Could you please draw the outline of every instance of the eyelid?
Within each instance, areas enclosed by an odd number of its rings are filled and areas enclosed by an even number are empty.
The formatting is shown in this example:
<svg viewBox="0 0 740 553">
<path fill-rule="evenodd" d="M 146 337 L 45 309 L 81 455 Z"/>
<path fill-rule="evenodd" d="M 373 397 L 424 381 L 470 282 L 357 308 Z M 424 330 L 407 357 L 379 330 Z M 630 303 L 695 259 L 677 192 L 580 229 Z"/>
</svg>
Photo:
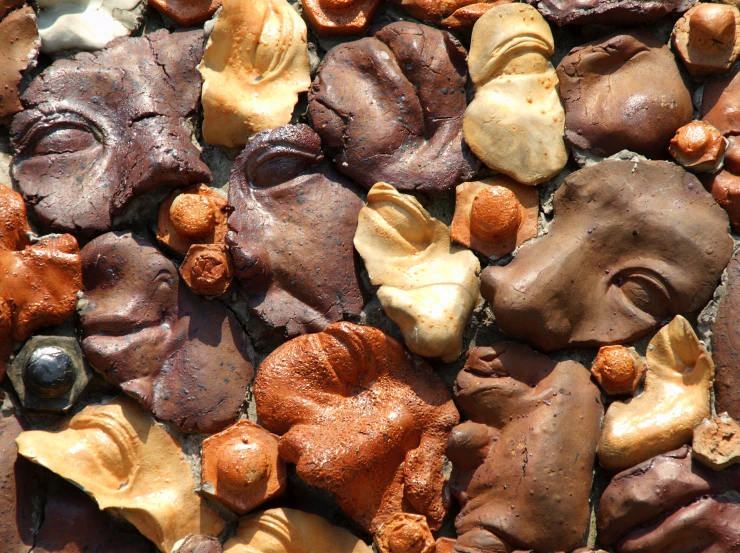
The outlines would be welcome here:
<svg viewBox="0 0 740 553">
<path fill-rule="evenodd" d="M 675 291 L 663 277 L 654 271 L 644 268 L 639 269 L 628 269 L 622 270 L 615 274 L 612 279 L 611 284 L 621 288 L 627 280 L 632 279 L 636 280 L 639 279 L 649 282 L 662 297 L 671 305 L 673 299 L 676 295 Z M 617 281 L 620 279 L 624 280 L 621 284 Z"/>
<path fill-rule="evenodd" d="M 56 131 L 67 128 L 76 129 L 87 132 L 93 135 L 97 142 L 102 144 L 104 140 L 103 134 L 97 126 L 86 118 L 74 112 L 63 111 L 45 116 L 43 115 L 33 122 L 28 124 L 25 130 L 21 130 L 20 136 L 17 140 L 17 148 L 24 157 L 28 157 L 28 148 L 32 147 L 45 137 Z"/>
</svg>

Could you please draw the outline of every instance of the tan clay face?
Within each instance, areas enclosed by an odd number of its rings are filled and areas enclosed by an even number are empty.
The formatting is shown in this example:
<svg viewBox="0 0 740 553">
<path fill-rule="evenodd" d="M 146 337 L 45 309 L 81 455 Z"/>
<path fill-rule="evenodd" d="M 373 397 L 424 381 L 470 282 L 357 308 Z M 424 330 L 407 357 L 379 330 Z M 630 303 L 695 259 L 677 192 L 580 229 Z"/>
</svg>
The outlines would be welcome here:
<svg viewBox="0 0 740 553">
<path fill-rule="evenodd" d="M 226 0 L 207 45 L 205 54 L 199 68 L 203 79 L 202 100 L 204 112 L 203 137 L 211 144 L 232 147 L 243 146 L 255 133 L 289 123 L 299 93 L 308 90 L 310 83 L 306 25 L 295 10 L 284 0 Z"/>
<path fill-rule="evenodd" d="M 482 294 L 492 305 L 499 327 L 510 336 L 528 340 L 542 350 L 555 350 L 569 345 L 590 346 L 623 343 L 645 335 L 675 314 L 698 312 L 709 299 L 732 252 L 732 241 L 727 231 L 727 218 L 696 178 L 672 163 L 654 162 L 605 161 L 597 165 L 572 173 L 554 196 L 554 221 L 547 235 L 524 245 L 510 264 L 504 267 L 490 267 L 482 272 Z"/>
<path fill-rule="evenodd" d="M 194 483 L 189 466 L 184 459 L 178 442 L 159 426 L 133 401 L 121 398 L 107 404 L 89 406 L 73 417 L 62 422 L 56 431 L 30 431 L 22 433 L 17 439 L 20 454 L 68 479 L 88 492 L 98 503 L 101 509 L 112 509 L 135 525 L 139 531 L 156 544 L 162 552 L 169 553 L 175 542 L 191 533 L 208 533 L 217 535 L 223 527 L 221 519 L 201 502 L 194 490 Z"/>
</svg>

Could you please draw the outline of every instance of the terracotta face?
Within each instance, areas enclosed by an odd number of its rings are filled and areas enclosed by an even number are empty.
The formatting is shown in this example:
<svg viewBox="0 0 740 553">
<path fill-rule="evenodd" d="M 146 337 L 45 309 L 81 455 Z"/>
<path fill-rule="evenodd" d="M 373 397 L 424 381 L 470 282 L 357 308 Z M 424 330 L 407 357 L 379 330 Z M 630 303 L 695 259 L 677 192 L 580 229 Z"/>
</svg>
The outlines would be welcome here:
<svg viewBox="0 0 740 553">
<path fill-rule="evenodd" d="M 609 36 L 573 49 L 561 62 L 556 71 L 560 82 L 560 93 L 566 112 L 565 137 L 574 146 L 601 156 L 608 156 L 625 149 L 656 159 L 666 158 L 669 142 L 679 127 L 689 123 L 693 117 L 693 107 L 690 93 L 679 71 L 675 57 L 668 47 L 645 31 L 636 30 Z"/>
<path fill-rule="evenodd" d="M 254 388 L 258 417 L 267 429 L 282 436 L 279 447 L 281 458 L 296 465 L 297 475 L 310 484 L 331 492 L 347 515 L 367 531 L 375 532 L 388 516 L 400 512 L 426 515 L 430 528 L 439 529 L 447 509 L 447 501 L 443 493 L 442 457 L 450 430 L 460 419 L 443 381 L 426 364 L 416 365 L 400 343 L 374 328 L 342 322 L 329 326 L 324 332 L 295 338 L 277 349 L 261 364 Z"/>
<path fill-rule="evenodd" d="M 740 420 L 740 373 L 738 369 L 736 360 L 740 349 L 740 338 L 736 333 L 737 320 L 740 315 L 740 259 L 735 255 L 727 268 L 727 286 L 726 293 L 719 303 L 716 320 L 711 327 L 712 356 L 715 364 L 716 375 L 714 384 L 716 413 L 726 412 L 736 420 Z"/>
<path fill-rule="evenodd" d="M 576 24 L 580 25 L 586 24 L 625 25 L 638 24 L 657 19 L 673 12 L 682 12 L 691 7 L 695 0 L 620 0 L 605 2 L 601 0 L 525 0 L 532 4 L 548 19 L 558 25 Z"/>
<path fill-rule="evenodd" d="M 79 54 L 69 60 L 58 60 L 33 81 L 22 97 L 26 110 L 13 119 L 12 143 L 17 152 L 13 160 L 13 174 L 25 199 L 44 228 L 55 232 L 66 231 L 87 237 L 111 229 L 114 216 L 119 215 L 134 197 L 211 180 L 210 171 L 200 159 L 200 152 L 191 140 L 191 131 L 183 118 L 195 114 L 201 89 L 195 66 L 202 53 L 203 32 L 194 31 L 171 34 L 163 30 L 140 38 L 120 39 L 96 54 Z M 132 94 L 132 90 L 142 90 L 142 94 Z"/>
<path fill-rule="evenodd" d="M 237 277 L 241 279 L 251 310 L 269 327 L 283 330 L 287 337 L 322 329 L 327 325 L 349 315 L 358 315 L 364 302 L 360 288 L 352 243 L 362 202 L 357 187 L 339 176 L 323 158 L 319 137 L 306 125 L 284 127 L 262 133 L 255 137 L 236 160 L 230 179 L 229 202 L 235 209 L 228 222 L 233 232 L 226 236 L 233 258 Z"/>
<path fill-rule="evenodd" d="M 728 552 L 733 550 L 740 539 L 740 506 L 737 502 L 737 492 L 740 488 L 740 467 L 736 466 L 717 472 L 705 467 L 691 457 L 691 447 L 685 447 L 653 458 L 616 476 L 605 490 L 599 504 L 597 522 L 600 542 L 618 553 L 631 553 L 659 551 L 707 551 Z"/>
<path fill-rule="evenodd" d="M 441 192 L 473 176 L 478 164 L 462 139 L 462 118 L 466 107 L 465 92 L 466 84 L 465 51 L 461 44 L 447 32 L 412 23 L 399 22 L 385 26 L 372 37 L 338 45 L 327 53 L 309 93 L 309 112 L 313 126 L 327 146 L 336 152 L 335 161 L 337 169 L 368 189 L 378 182 L 386 182 L 402 191 Z"/>
<path fill-rule="evenodd" d="M 469 420 L 453 429 L 447 453 L 454 467 L 450 486 L 463 507 L 455 522 L 458 538 L 455 552 L 480 551 L 500 551 L 486 546 L 500 541 L 514 549 L 533 549 L 537 551 L 570 551 L 583 543 L 589 522 L 589 499 L 593 475 L 593 467 L 603 411 L 598 388 L 591 382 L 588 369 L 572 361 L 557 363 L 519 343 L 500 343 L 490 347 L 478 347 L 469 351 L 466 365 L 457 378 L 454 391 L 456 402 Z"/>
<path fill-rule="evenodd" d="M 155 543 L 163 553 L 169 553 L 176 542 L 191 533 L 202 532 L 217 535 L 223 527 L 223 523 L 216 513 L 204 505 L 194 490 L 194 483 L 189 466 L 183 456 L 180 443 L 158 425 L 132 400 L 120 398 L 107 404 L 89 406 L 74 416 L 61 422 L 55 431 L 26 431 L 16 439 L 21 455 L 49 469 L 82 488 L 95 499 L 101 509 L 110 509 L 129 521 L 145 536 Z"/>
<path fill-rule="evenodd" d="M 209 433 L 218 431 L 236 420 L 254 370 L 247 358 L 246 337 L 234 316 L 220 304 L 195 296 L 179 281 L 176 266 L 144 239 L 130 233 L 108 233 L 90 242 L 82 251 L 84 298 L 80 305 L 80 316 L 83 353 L 95 369 L 138 400 L 158 418 L 171 422 L 183 431 Z"/>
<path fill-rule="evenodd" d="M 694 77 L 727 72 L 740 55 L 740 11 L 736 6 L 719 4 L 699 3 L 692 8 L 676 23 L 672 35 L 673 44 L 689 73 Z"/>
<path fill-rule="evenodd" d="M 698 312 L 709 300 L 731 255 L 732 241 L 727 231 L 727 218 L 694 176 L 669 162 L 608 160 L 571 174 L 554 196 L 554 220 L 547 235 L 523 245 L 512 262 L 504 267 L 488 267 L 481 275 L 481 293 L 492 304 L 497 323 L 508 335 L 529 341 L 545 352 L 571 346 L 589 347 L 628 342 L 645 335 L 675 315 Z"/>
<path fill-rule="evenodd" d="M 0 44 L 8 45 L 0 54 L 0 122 L 8 122 L 9 118 L 23 109 L 20 99 L 20 87 L 22 79 L 22 73 L 37 56 L 40 46 L 35 13 L 33 9 L 21 0 L 5 0 L 0 8 Z"/>
<path fill-rule="evenodd" d="M 314 30 L 322 37 L 353 35 L 363 34 L 382 0 L 302 0 L 303 12 Z"/>
<path fill-rule="evenodd" d="M 568 153 L 563 138 L 565 115 L 558 93 L 558 78 L 550 61 L 554 51 L 554 41 L 549 25 L 533 7 L 516 3 L 495 6 L 477 22 L 473 30 L 468 65 L 476 91 L 475 98 L 466 109 L 463 128 L 465 140 L 478 158 L 491 168 L 506 175 L 523 184 L 534 185 L 546 181 L 558 174 L 567 163 Z"/>
</svg>

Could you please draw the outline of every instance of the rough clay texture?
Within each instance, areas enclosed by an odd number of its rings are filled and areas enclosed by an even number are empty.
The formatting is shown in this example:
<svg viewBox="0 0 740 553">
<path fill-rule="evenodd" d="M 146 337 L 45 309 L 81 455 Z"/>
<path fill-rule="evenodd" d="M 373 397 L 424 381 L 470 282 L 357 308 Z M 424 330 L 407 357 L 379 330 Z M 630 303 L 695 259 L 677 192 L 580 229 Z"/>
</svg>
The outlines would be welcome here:
<svg viewBox="0 0 740 553">
<path fill-rule="evenodd" d="M 175 265 L 142 237 L 129 233 L 108 233 L 90 242 L 82 251 L 84 300 L 79 304 L 83 351 L 88 361 L 95 369 L 139 401 L 159 419 L 171 422 L 182 431 L 210 433 L 218 431 L 237 419 L 254 371 L 247 357 L 247 338 L 233 314 L 220 304 L 195 296 L 180 280 Z"/>
<path fill-rule="evenodd" d="M 443 492 L 442 456 L 451 428 L 459 421 L 459 415 L 442 380 L 423 363 L 417 365 L 401 344 L 378 329 L 342 322 L 330 326 L 323 332 L 295 338 L 274 351 L 260 366 L 254 388 L 258 417 L 267 430 L 281 435 L 279 455 L 288 462 L 296 464 L 297 475 L 309 484 L 330 491 L 347 515 L 366 531 L 375 532 L 387 516 L 400 512 L 426 515 L 431 530 L 439 529 L 450 502 Z"/>
<path fill-rule="evenodd" d="M 204 37 L 202 30 L 171 33 L 162 30 L 141 38 L 124 38 L 113 41 L 96 54 L 81 53 L 55 62 L 34 80 L 21 98 L 26 109 L 14 118 L 11 130 L 12 144 L 16 151 L 12 166 L 13 176 L 23 197 L 45 231 L 70 233 L 88 238 L 111 228 L 113 216 L 121 213 L 134 197 L 160 190 L 211 182 L 210 170 L 200 159 L 200 152 L 191 140 L 191 132 L 184 118 L 194 114 L 199 107 L 200 81 L 195 66 L 201 56 Z"/>
<path fill-rule="evenodd" d="M 319 137 L 306 125 L 282 127 L 258 134 L 237 158 L 231 176 L 228 202 L 235 208 L 228 221 L 231 230 L 226 239 L 232 253 L 236 275 L 240 280 L 251 311 L 268 327 L 290 337 L 307 332 L 315 332 L 347 316 L 358 316 L 364 304 L 352 242 L 362 201 L 359 189 L 334 171 L 321 152 Z"/>
<path fill-rule="evenodd" d="M 671 139 L 678 128 L 690 122 L 694 116 L 690 92 L 679 71 L 676 59 L 668 47 L 643 30 L 626 30 L 574 48 L 559 64 L 557 72 L 560 83 L 560 93 L 565 109 L 565 138 L 573 146 L 603 156 L 608 156 L 627 149 L 654 159 L 664 159 Z"/>
<path fill-rule="evenodd" d="M 465 49 L 451 34 L 423 25 L 399 22 L 385 26 L 373 36 L 337 46 L 326 55 L 309 92 L 309 112 L 313 127 L 329 149 L 336 152 L 335 161 L 337 169 L 368 189 L 378 182 L 387 182 L 402 191 L 442 192 L 473 176 L 479 162 L 463 142 L 462 121 L 466 106 L 465 93 L 466 82 Z"/>
<path fill-rule="evenodd" d="M 712 418 L 707 418 L 694 427 L 692 445 L 694 457 L 705 465 L 715 470 L 722 470 L 733 464 L 740 462 L 740 425 L 725 412 Z"/>
<path fill-rule="evenodd" d="M 374 543 L 379 553 L 435 553 L 436 549 L 435 541 L 424 516 L 405 513 L 397 513 L 387 519 L 374 535 Z"/>
<path fill-rule="evenodd" d="M 638 354 L 634 348 L 627 348 L 623 346 L 617 345 L 613 346 L 603 346 L 599 350 L 590 371 L 600 387 L 609 395 L 628 395 L 633 396 L 641 383 L 647 369 L 647 365 L 644 359 Z"/>
<path fill-rule="evenodd" d="M 454 552 L 487 551 L 486 544 L 497 539 L 516 548 L 531 549 L 537 552 L 568 551 L 583 544 L 589 523 L 589 499 L 593 475 L 593 466 L 603 413 L 600 393 L 585 367 L 573 361 L 557 362 L 521 344 L 511 342 L 470 349 L 464 369 L 457 376 L 454 391 L 456 402 L 468 420 L 452 430 L 447 453 L 454 467 L 450 486 L 463 507 L 455 522 L 458 538 Z"/>
<path fill-rule="evenodd" d="M 657 19 L 670 13 L 687 11 L 697 0 L 547 0 L 525 0 L 534 6 L 548 19 L 558 25 L 577 24 L 627 25 L 640 24 Z"/>
<path fill-rule="evenodd" d="M 22 72 L 28 68 L 34 61 L 39 52 L 40 44 L 36 22 L 36 17 L 33 8 L 15 0 L 4 0 L 0 6 L 0 43 L 3 47 L 0 57 L 0 123 L 8 122 L 11 117 L 23 109 L 20 99 L 20 87 L 22 79 Z"/>
<path fill-rule="evenodd" d="M 656 329 L 667 319 L 676 314 L 696 313 L 709 302 L 732 252 L 733 242 L 728 232 L 727 217 L 695 177 L 669 162 L 608 160 L 570 174 L 553 197 L 554 219 L 546 235 L 523 245 L 509 265 L 488 267 L 481 273 L 481 294 L 491 303 L 498 325 L 509 336 L 529 341 L 544 352 L 570 346 L 589 347 L 634 341 Z"/>
</svg>

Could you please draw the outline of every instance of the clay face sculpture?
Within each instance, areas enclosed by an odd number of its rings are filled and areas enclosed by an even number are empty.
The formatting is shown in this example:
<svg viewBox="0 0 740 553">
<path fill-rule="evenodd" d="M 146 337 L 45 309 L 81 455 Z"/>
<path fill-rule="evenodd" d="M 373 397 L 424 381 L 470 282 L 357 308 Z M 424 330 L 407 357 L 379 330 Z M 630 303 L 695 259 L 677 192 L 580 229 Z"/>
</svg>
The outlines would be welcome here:
<svg viewBox="0 0 740 553">
<path fill-rule="evenodd" d="M 364 33 L 376 10 L 380 4 L 382 0 L 302 0 L 303 11 L 311 26 L 319 36 L 325 37 L 351 35 L 360 35 Z"/>
<path fill-rule="evenodd" d="M 523 345 L 511 342 L 470 349 L 466 365 L 457 377 L 454 390 L 456 402 L 469 420 L 456 427 L 450 437 L 447 455 L 453 463 L 452 490 L 461 503 L 462 509 L 455 522 L 458 536 L 455 552 L 531 549 L 537 552 L 570 551 L 583 543 L 589 522 L 589 497 L 593 475 L 593 467 L 603 411 L 598 388 L 591 382 L 588 370 L 574 361 L 555 362 Z M 493 543 L 501 543 L 501 549 L 489 548 Z"/>
<path fill-rule="evenodd" d="M 40 0 L 38 4 L 39 8 L 38 25 L 41 42 L 41 51 L 47 54 L 68 50 L 98 50 L 114 39 L 128 36 L 140 25 L 144 4 L 141 0 L 83 0 L 79 2 L 67 0 Z"/>
<path fill-rule="evenodd" d="M 607 2 L 602 0 L 525 0 L 530 4 L 534 5 L 547 19 L 559 25 L 580 24 L 630 25 L 643 23 L 660 18 L 670 13 L 687 11 L 697 0 L 611 0 Z"/>
<path fill-rule="evenodd" d="M 149 0 L 149 4 L 159 11 L 180 25 L 188 27 L 198 26 L 211 17 L 222 4 L 221 0 Z"/>
<path fill-rule="evenodd" d="M 608 470 L 622 470 L 691 441 L 694 426 L 710 415 L 710 391 L 714 374 L 714 366 L 710 355 L 699 341 L 687 320 L 678 315 L 652 339 L 647 350 L 647 370 L 643 393 L 628 401 L 612 403 L 607 410 L 598 449 L 599 463 Z"/>
<path fill-rule="evenodd" d="M 601 347 L 591 368 L 591 372 L 601 388 L 609 395 L 634 395 L 645 374 L 647 367 L 645 360 L 637 353 L 635 349 L 617 345 L 618 346 L 605 346 Z"/>
<path fill-rule="evenodd" d="M 539 204 L 537 189 L 521 185 L 506 176 L 501 175 L 480 181 L 463 183 L 456 188 L 455 214 L 450 227 L 450 233 L 453 240 L 487 256 L 504 256 L 526 241 L 537 236 Z"/>
<path fill-rule="evenodd" d="M 597 523 L 600 543 L 611 547 L 615 553 L 643 553 L 663 551 L 679 552 L 702 551 L 729 552 L 735 550 L 740 536 L 740 505 L 737 501 L 737 493 L 740 488 L 740 467 L 736 466 L 717 472 L 703 466 L 691 457 L 691 448 L 685 447 L 653 458 L 616 476 L 602 495 L 598 511 Z"/>
<path fill-rule="evenodd" d="M 226 542 L 223 553 L 319 553 L 372 553 L 373 549 L 346 530 L 334 526 L 321 517 L 293 509 L 279 508 L 258 513 L 242 520 L 237 528 L 236 535 Z"/>
<path fill-rule="evenodd" d="M 447 0 L 443 1 L 431 0 L 393 0 L 396 4 L 401 4 L 406 11 L 414 17 L 424 22 L 453 29 L 459 29 L 472 26 L 482 15 L 495 6 L 511 2 L 513 0 Z"/>
<path fill-rule="evenodd" d="M 204 56 L 199 68 L 203 81 L 202 101 L 204 110 L 203 137 L 210 144 L 231 147 L 243 146 L 256 133 L 289 123 L 300 93 L 308 90 L 310 83 L 310 68 L 307 46 L 307 29 L 302 19 L 286 0 L 225 0 L 208 42 Z"/>
<path fill-rule="evenodd" d="M 175 542 L 191 533 L 202 532 L 217 535 L 223 527 L 221 519 L 205 505 L 194 491 L 194 483 L 189 467 L 182 454 L 180 444 L 162 428 L 155 424 L 139 405 L 131 400 L 120 398 L 106 404 L 89 406 L 71 418 L 62 421 L 54 431 L 26 431 L 17 438 L 19 453 L 32 461 L 49 469 L 82 488 L 96 500 L 101 509 L 110 509 L 130 522 L 145 536 L 155 543 L 163 553 L 169 553 Z"/>
<path fill-rule="evenodd" d="M 674 164 L 665 162 L 608 160 L 569 175 L 553 197 L 554 219 L 548 234 L 521 247 L 513 261 L 505 267 L 489 267 L 481 274 L 481 293 L 492 304 L 497 323 L 507 335 L 529 341 L 545 352 L 569 346 L 598 346 L 632 341 L 647 334 L 675 314 L 698 312 L 709 300 L 731 255 L 732 241 L 727 231 L 727 219 L 695 177 Z"/>
<path fill-rule="evenodd" d="M 431 530 L 438 530 L 447 509 L 447 501 L 443 493 L 442 459 L 449 432 L 459 419 L 457 411 L 442 380 L 425 364 L 416 365 L 400 343 L 374 328 L 343 322 L 331 325 L 322 333 L 297 337 L 274 351 L 260 366 L 254 388 L 258 417 L 267 429 L 282 436 L 279 446 L 280 457 L 295 465 L 298 476 L 310 484 L 330 491 L 347 515 L 366 531 L 375 532 L 387 517 L 399 512 L 425 515 Z"/>
<path fill-rule="evenodd" d="M 80 305 L 80 316 L 83 352 L 92 367 L 139 401 L 158 418 L 172 423 L 185 432 L 215 433 L 236 420 L 254 370 L 247 358 L 247 340 L 235 317 L 220 304 L 193 295 L 179 280 L 174 264 L 142 238 L 130 233 L 108 233 L 90 242 L 82 251 L 84 297 Z"/>
<path fill-rule="evenodd" d="M 693 120 L 693 109 L 690 93 L 679 72 L 676 61 L 669 48 L 645 31 L 634 30 L 608 36 L 573 49 L 561 62 L 557 69 L 561 96 L 566 110 L 565 137 L 574 147 L 590 151 L 599 156 L 608 156 L 625 149 L 653 158 L 666 158 L 668 146 L 677 129 Z"/>
<path fill-rule="evenodd" d="M 31 242 L 25 207 L 20 195 L 0 183 L 0 219 L 3 223 L 0 227 L 0 380 L 5 375 L 7 356 L 11 353 L 12 340 L 23 341 L 34 331 L 42 327 L 61 324 L 74 313 L 78 292 L 82 285 L 80 256 L 77 242 L 72 235 L 59 235 L 44 237 Z"/>
<path fill-rule="evenodd" d="M 558 94 L 558 76 L 549 60 L 554 52 L 553 36 L 548 24 L 532 6 L 516 3 L 499 5 L 488 11 L 473 27 L 468 65 L 476 93 L 475 98 L 467 108 L 464 119 L 464 136 L 472 151 L 489 167 L 527 185 L 535 185 L 550 179 L 560 172 L 567 162 L 568 155 L 563 138 L 565 115 Z"/>
<path fill-rule="evenodd" d="M 385 312 L 400 327 L 407 345 L 412 352 L 428 357 L 440 357 L 447 362 L 454 361 L 461 353 L 464 328 L 480 297 L 477 276 L 480 271 L 480 263 L 471 251 L 451 245 L 449 231 L 443 223 L 433 218 L 412 195 L 401 194 L 387 183 L 377 183 L 368 194 L 368 204 L 360 212 L 354 245 L 362 257 L 373 285 L 380 285 L 377 294 Z"/>
<path fill-rule="evenodd" d="M 323 158 L 319 137 L 306 125 L 284 127 L 262 133 L 255 137 L 236 160 L 230 179 L 229 203 L 235 207 L 228 224 L 233 231 L 227 236 L 236 272 L 253 313 L 270 328 L 283 330 L 287 337 L 318 330 L 344 317 L 359 315 L 364 302 L 360 288 L 352 243 L 362 202 L 356 187 L 338 175 Z"/>
<path fill-rule="evenodd" d="M 23 109 L 18 91 L 22 80 L 22 74 L 34 61 L 39 51 L 40 45 L 34 10 L 21 0 L 4 0 L 0 8 L 0 44 L 6 45 L 0 53 L 0 122 L 9 122 L 9 118 Z"/>
<path fill-rule="evenodd" d="M 740 55 L 740 10 L 734 6 L 704 3 L 699 3 L 689 10 L 675 25 L 672 36 L 673 44 L 689 73 L 694 77 L 727 72 Z"/>
<path fill-rule="evenodd" d="M 117 40 L 97 54 L 79 54 L 68 60 L 58 60 L 33 81 L 22 97 L 26 110 L 15 117 L 11 131 L 12 144 L 17 152 L 13 162 L 13 175 L 22 194 L 43 227 L 55 232 L 66 231 L 88 237 L 110 229 L 114 216 L 119 215 L 133 198 L 156 191 L 210 181 L 210 172 L 200 159 L 200 153 L 191 140 L 191 132 L 184 119 L 196 112 L 200 90 L 195 66 L 202 53 L 203 31 L 172 33 L 162 30 L 140 38 Z"/>
<path fill-rule="evenodd" d="M 462 119 L 466 107 L 465 92 L 466 84 L 465 49 L 450 33 L 414 23 L 398 22 L 384 27 L 372 37 L 338 45 L 327 53 L 309 92 L 309 112 L 313 127 L 328 147 L 337 153 L 334 158 L 337 169 L 368 189 L 378 182 L 387 182 L 402 191 L 441 192 L 471 177 L 477 168 L 477 161 L 463 142 Z"/>
<path fill-rule="evenodd" d="M 712 418 L 707 418 L 693 428 L 692 453 L 694 458 L 715 471 L 719 471 L 740 462 L 740 425 L 725 412 Z"/>
<path fill-rule="evenodd" d="M 680 128 L 670 143 L 669 150 L 672 157 L 681 165 L 688 170 L 695 173 L 704 172 L 714 173 L 721 168 L 728 142 L 712 125 L 703 121 L 694 121 Z"/>
<path fill-rule="evenodd" d="M 210 495 L 217 498 L 237 513 L 244 514 L 254 509 L 266 501 L 283 493 L 286 487 L 286 476 L 285 463 L 278 457 L 278 438 L 258 425 L 247 420 L 242 420 L 223 431 L 204 440 L 202 448 L 202 474 L 203 490 Z"/>
<path fill-rule="evenodd" d="M 424 516 L 405 513 L 397 513 L 388 518 L 375 534 L 374 541 L 379 553 L 435 553 L 436 549 L 435 541 Z"/>
</svg>

